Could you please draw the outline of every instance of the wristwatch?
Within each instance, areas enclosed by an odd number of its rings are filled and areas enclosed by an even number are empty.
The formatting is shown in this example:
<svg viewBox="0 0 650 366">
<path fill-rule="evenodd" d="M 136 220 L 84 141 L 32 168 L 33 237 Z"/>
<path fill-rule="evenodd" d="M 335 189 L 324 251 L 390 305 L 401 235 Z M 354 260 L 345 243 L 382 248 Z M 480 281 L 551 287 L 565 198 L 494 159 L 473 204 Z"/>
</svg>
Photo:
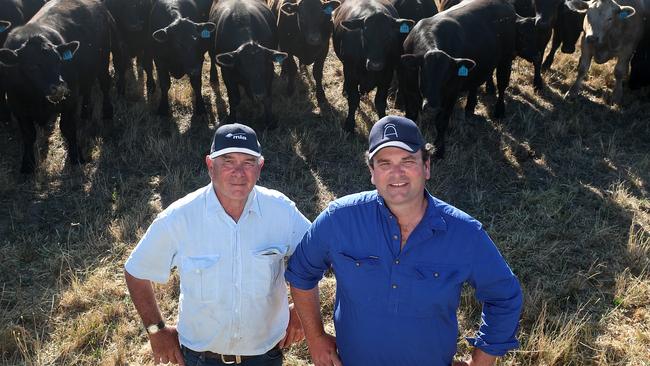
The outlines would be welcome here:
<svg viewBox="0 0 650 366">
<path fill-rule="evenodd" d="M 163 320 L 156 324 L 146 325 L 145 324 L 145 328 L 148 334 L 154 334 L 161 330 L 165 327 L 165 324 Z"/>
</svg>

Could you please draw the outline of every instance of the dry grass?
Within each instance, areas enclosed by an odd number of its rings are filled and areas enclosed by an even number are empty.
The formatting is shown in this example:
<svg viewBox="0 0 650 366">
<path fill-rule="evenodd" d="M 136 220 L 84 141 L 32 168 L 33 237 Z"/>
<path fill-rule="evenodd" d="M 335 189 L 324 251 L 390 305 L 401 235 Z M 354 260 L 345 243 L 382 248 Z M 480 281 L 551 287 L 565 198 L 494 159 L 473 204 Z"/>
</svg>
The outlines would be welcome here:
<svg viewBox="0 0 650 366">
<path fill-rule="evenodd" d="M 544 75 L 549 88 L 539 96 L 531 90 L 531 65 L 516 61 L 504 120 L 490 119 L 485 105 L 493 103 L 493 97 L 481 96 L 477 116 L 466 120 L 459 108 L 451 124 L 445 161 L 435 162 L 429 190 L 481 220 L 520 279 L 526 295 L 520 330 L 521 349 L 501 359 L 500 365 L 650 365 L 650 202 L 647 191 L 650 180 L 650 105 L 645 94 L 625 94 L 625 105 L 619 111 L 603 104 L 611 92 L 612 64 L 593 66 L 581 99 L 566 103 L 561 97 L 573 80 L 577 56 L 559 55 L 553 71 Z M 38 151 L 41 163 L 33 179 L 25 179 L 18 174 L 21 146 L 17 125 L 3 125 L 0 168 L 0 363 L 10 365 L 104 365 L 151 364 L 148 342 L 125 289 L 120 267 L 157 212 L 208 180 L 202 161 L 213 133 L 217 114 L 195 119 L 191 118 L 191 91 L 187 80 L 175 81 L 170 92 L 173 118 L 166 120 L 151 116 L 158 99 L 142 97 L 142 75 L 132 75 L 126 100 L 118 100 L 113 123 L 94 119 L 81 127 L 85 150 L 92 161 L 79 169 L 66 164 L 63 143 L 57 128 L 39 133 Z M 313 81 L 303 73 L 292 98 L 284 96 L 285 79 L 276 79 L 274 108 L 281 125 L 276 131 L 264 131 L 260 122 L 262 109 L 245 100 L 239 110 L 242 120 L 251 123 L 260 133 L 266 161 L 261 184 L 283 191 L 312 219 L 331 199 L 372 187 L 362 159 L 368 128 L 376 118 L 369 98 L 363 98 L 357 120 L 358 137 L 347 136 L 340 128 L 346 113 L 340 62 L 330 53 L 325 72 L 325 88 L 331 107 L 318 110 L 314 102 Z M 474 332 L 480 312 L 470 289 L 464 291 L 459 317 L 462 336 Z M 175 276 L 168 285 L 158 287 L 159 300 L 168 320 L 174 320 L 179 281 Z M 205 74 L 203 94 L 220 116 L 224 114 L 227 97 L 223 87 L 213 91 Z M 321 285 L 327 329 L 333 331 L 331 319 L 335 279 L 327 278 Z M 287 365 L 309 365 L 305 344 L 293 348 L 287 355 Z M 470 351 L 459 337 L 460 356 Z M 433 126 L 423 126 L 430 141 L 434 135 Z"/>
</svg>

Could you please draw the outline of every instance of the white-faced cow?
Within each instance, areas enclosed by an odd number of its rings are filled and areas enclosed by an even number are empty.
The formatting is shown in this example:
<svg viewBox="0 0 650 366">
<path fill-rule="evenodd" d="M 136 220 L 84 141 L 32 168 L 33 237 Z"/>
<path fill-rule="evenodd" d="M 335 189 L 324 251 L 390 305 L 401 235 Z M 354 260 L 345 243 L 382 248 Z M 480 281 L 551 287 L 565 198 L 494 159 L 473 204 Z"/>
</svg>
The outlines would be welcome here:
<svg viewBox="0 0 650 366">
<path fill-rule="evenodd" d="M 222 75 L 227 91 L 229 103 L 229 121 L 233 122 L 237 121 L 237 107 L 241 100 L 239 87 L 242 86 L 250 98 L 257 103 L 262 102 L 264 107 L 264 120 L 268 129 L 276 128 L 277 123 L 272 113 L 272 107 L 271 88 L 274 75 L 274 62 L 281 63 L 286 59 L 287 53 L 276 51 L 278 43 L 276 19 L 271 10 L 262 0 L 219 0 L 213 4 L 210 14 L 210 20 L 216 24 L 217 28 L 215 35 L 216 42 L 211 54 L 214 61 L 220 66 Z"/>
<path fill-rule="evenodd" d="M 36 136 L 35 124 L 43 125 L 54 118 L 60 112 L 60 128 L 68 148 L 68 158 L 75 165 L 84 161 L 76 139 L 76 113 L 80 95 L 82 99 L 82 119 L 90 116 L 90 95 L 93 84 L 98 78 L 103 95 L 103 118 L 112 118 L 113 109 L 109 96 L 111 81 L 108 69 L 111 45 L 119 44 L 113 19 L 103 4 L 94 0 L 51 0 L 24 25 L 11 31 L 0 53 L 0 62 L 6 70 L 7 91 L 9 106 L 20 126 L 24 147 L 21 173 L 32 173 L 35 167 L 34 145 Z"/>
<path fill-rule="evenodd" d="M 404 42 L 404 54 L 401 58 L 403 66 L 400 71 L 400 89 L 404 91 L 406 103 L 406 117 L 415 121 L 421 109 L 431 109 L 434 115 L 437 132 L 435 143 L 437 158 L 443 158 L 445 151 L 445 134 L 455 104 L 461 92 L 467 91 L 468 95 L 465 109 L 467 114 L 473 114 L 477 101 L 477 88 L 489 78 L 496 68 L 498 97 L 493 113 L 494 117 L 502 117 L 505 112 L 505 91 L 509 83 L 512 61 L 516 54 L 517 32 L 517 15 L 508 0 L 466 0 L 446 11 L 439 13 L 433 17 L 421 20 L 414 28 Z"/>
<path fill-rule="evenodd" d="M 279 49 L 290 56 L 282 64 L 283 73 L 288 76 L 287 95 L 293 94 L 294 88 L 294 80 L 296 76 L 297 68 L 292 56 L 296 56 L 302 65 L 314 65 L 312 71 L 315 83 L 317 101 L 322 104 L 325 100 L 325 95 L 322 84 L 324 62 L 329 49 L 329 42 L 332 31 L 332 25 L 331 16 L 333 12 L 341 3 L 336 0 L 331 0 L 323 2 L 319 0 L 274 0 L 271 7 L 278 20 Z"/>
<path fill-rule="evenodd" d="M 354 132 L 355 116 L 359 103 L 361 93 L 366 93 L 376 87 L 377 91 L 374 100 L 376 111 L 380 118 L 384 116 L 387 105 L 386 101 L 394 70 L 398 66 L 402 47 L 400 43 L 403 34 L 409 33 L 415 23 L 413 20 L 400 18 L 394 6 L 387 0 L 346 0 L 336 11 L 334 21 L 333 45 L 336 54 L 343 64 L 344 80 L 344 90 L 347 94 L 348 112 L 344 127 L 347 132 Z"/>
<path fill-rule="evenodd" d="M 207 12 L 200 7 L 205 5 L 205 1 L 193 0 L 156 0 L 151 11 L 149 31 L 155 42 L 150 45 L 154 57 L 161 94 L 157 113 L 162 116 L 169 116 L 169 108 L 168 93 L 171 82 L 170 75 L 178 79 L 185 75 L 189 76 L 195 99 L 194 106 L 194 115 L 200 115 L 207 112 L 201 91 L 202 82 L 201 77 L 204 55 L 210 47 L 210 41 L 215 29 L 214 23 L 208 22 L 202 16 Z"/>
<path fill-rule="evenodd" d="M 642 0 L 622 0 L 618 3 L 612 0 L 593 0 L 589 1 L 577 0 L 568 0 L 567 5 L 574 11 L 586 13 L 581 46 L 581 53 L 576 80 L 564 97 L 574 97 L 579 94 L 584 80 L 590 67 L 592 59 L 600 65 L 616 57 L 616 64 L 614 70 L 615 83 L 611 100 L 611 104 L 621 104 L 623 94 L 623 82 L 628 76 L 630 61 L 639 42 L 643 38 L 644 24 L 644 19 L 648 5 Z"/>
</svg>

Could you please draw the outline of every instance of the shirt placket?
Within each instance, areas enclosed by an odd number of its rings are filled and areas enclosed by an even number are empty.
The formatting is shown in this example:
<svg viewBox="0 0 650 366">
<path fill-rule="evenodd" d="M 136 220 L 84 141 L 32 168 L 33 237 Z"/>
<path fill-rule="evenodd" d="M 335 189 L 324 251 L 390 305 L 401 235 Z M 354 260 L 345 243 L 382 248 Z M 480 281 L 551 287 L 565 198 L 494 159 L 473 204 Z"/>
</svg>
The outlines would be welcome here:
<svg viewBox="0 0 650 366">
<path fill-rule="evenodd" d="M 400 273 L 401 239 L 401 233 L 397 221 L 391 213 L 388 217 L 389 223 L 388 227 L 389 229 L 389 236 L 388 240 L 389 252 L 391 262 L 389 263 L 390 269 L 390 276 L 389 281 L 390 289 L 388 301 L 390 311 L 395 313 L 399 310 L 398 306 L 400 298 L 400 294 L 403 290 L 404 287 L 403 278 Z"/>
<path fill-rule="evenodd" d="M 234 282 L 233 290 L 234 292 L 232 297 L 233 301 L 232 307 L 233 311 L 232 315 L 231 332 L 227 337 L 230 337 L 230 348 L 235 349 L 239 340 L 241 331 L 241 322 L 242 286 L 242 250 L 240 232 L 240 226 L 238 222 L 234 227 L 232 235 L 233 249 L 233 278 Z"/>
</svg>

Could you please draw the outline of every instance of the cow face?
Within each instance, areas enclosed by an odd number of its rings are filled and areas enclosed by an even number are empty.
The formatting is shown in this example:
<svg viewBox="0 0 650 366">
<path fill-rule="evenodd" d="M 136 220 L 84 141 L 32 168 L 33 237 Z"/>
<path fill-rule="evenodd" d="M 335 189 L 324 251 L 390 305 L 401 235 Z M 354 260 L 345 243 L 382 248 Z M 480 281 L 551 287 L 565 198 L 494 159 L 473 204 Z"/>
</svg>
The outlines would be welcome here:
<svg viewBox="0 0 650 366">
<path fill-rule="evenodd" d="M 581 0 L 568 0 L 566 3 L 571 10 L 582 13 L 586 13 L 586 18 L 583 25 L 585 34 L 584 41 L 595 47 L 594 59 L 598 63 L 602 63 L 610 59 L 613 52 L 619 45 L 618 43 L 622 40 L 626 25 L 635 14 L 635 8 L 628 6 L 621 6 L 612 0 L 593 0 L 588 2 Z"/>
<path fill-rule="evenodd" d="M 63 80 L 61 71 L 64 63 L 72 60 L 79 46 L 79 42 L 75 41 L 58 45 L 54 45 L 41 36 L 36 36 L 31 38 L 19 48 L 15 50 L 4 48 L 0 49 L 0 63 L 4 66 L 16 69 L 16 72 L 20 73 L 20 79 L 25 81 L 25 85 L 33 91 L 41 95 L 54 104 L 61 102 L 69 92 L 66 82 Z"/>
<path fill-rule="evenodd" d="M 402 66 L 413 69 L 419 69 L 419 86 L 421 95 L 423 99 L 422 110 L 431 109 L 437 112 L 442 106 L 443 98 L 447 96 L 455 96 L 460 90 L 463 83 L 469 76 L 476 64 L 473 60 L 464 58 L 454 58 L 443 51 L 435 49 L 429 51 L 423 55 L 406 54 L 401 56 Z"/>
<path fill-rule="evenodd" d="M 152 36 L 157 42 L 162 43 L 161 47 L 167 47 L 173 56 L 170 62 L 175 65 L 171 68 L 182 68 L 183 73 L 190 75 L 200 75 L 203 61 L 203 56 L 206 50 L 207 41 L 212 35 L 216 28 L 215 24 L 211 22 L 201 23 L 196 23 L 186 18 L 181 18 L 176 20 L 166 27 L 153 32 Z"/>
<path fill-rule="evenodd" d="M 414 20 L 406 19 L 396 19 L 383 13 L 379 12 L 363 19 L 360 18 L 344 21 L 340 24 L 347 30 L 361 30 L 362 47 L 366 60 L 365 64 L 367 71 L 382 71 L 391 58 L 395 57 L 399 54 L 400 46 L 400 34 L 408 34 L 415 24 Z"/>
<path fill-rule="evenodd" d="M 516 23 L 517 36 L 516 39 L 516 50 L 517 56 L 521 57 L 530 62 L 534 63 L 541 60 L 542 54 L 537 44 L 537 38 L 535 24 L 535 18 L 531 17 L 518 17 Z"/>
<path fill-rule="evenodd" d="M 270 87 L 274 72 L 273 62 L 281 63 L 287 57 L 286 53 L 273 50 L 262 46 L 254 42 L 244 44 L 234 51 L 220 54 L 216 56 L 216 62 L 222 67 L 235 70 L 244 80 L 244 85 L 247 92 L 254 101 L 258 102 L 265 98 L 270 91 Z"/>
<path fill-rule="evenodd" d="M 340 1 L 327 1 L 323 3 L 319 0 L 301 0 L 296 3 L 291 3 L 287 2 L 282 5 L 281 11 L 285 16 L 296 16 L 299 30 L 307 44 L 311 46 L 319 46 L 329 41 L 329 36 L 331 29 L 331 16 L 334 10 L 340 5 Z"/>
</svg>

